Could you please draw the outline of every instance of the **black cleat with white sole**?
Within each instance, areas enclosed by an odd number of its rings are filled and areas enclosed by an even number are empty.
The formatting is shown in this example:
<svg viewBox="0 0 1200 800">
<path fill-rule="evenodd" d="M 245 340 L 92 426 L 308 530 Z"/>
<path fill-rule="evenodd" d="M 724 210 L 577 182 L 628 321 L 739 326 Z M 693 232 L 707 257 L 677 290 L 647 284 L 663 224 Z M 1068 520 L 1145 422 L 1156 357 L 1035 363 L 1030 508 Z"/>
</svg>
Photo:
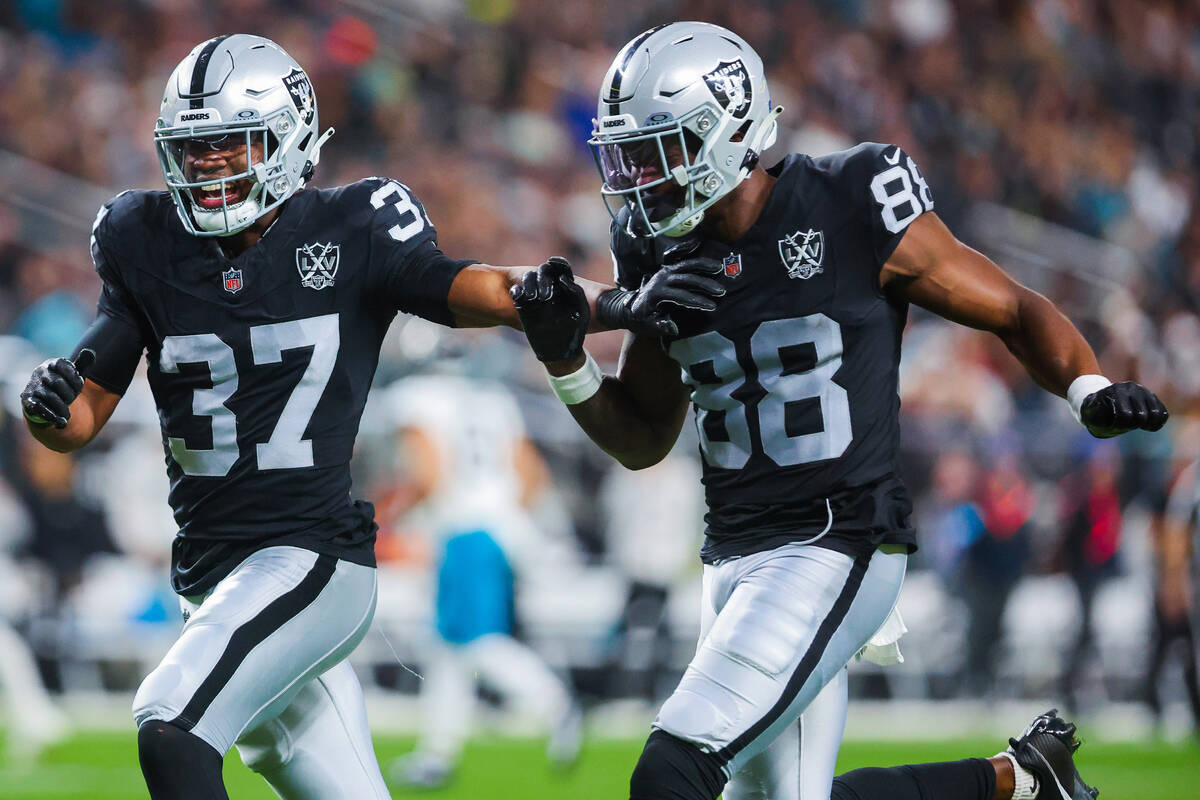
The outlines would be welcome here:
<svg viewBox="0 0 1200 800">
<path fill-rule="evenodd" d="M 1075 737 L 1076 726 L 1057 716 L 1057 709 L 1052 709 L 1033 720 L 1019 738 L 1010 739 L 1008 751 L 1021 766 L 1033 774 L 1038 782 L 1037 800 L 1095 800 L 1099 794 L 1098 789 L 1090 787 L 1081 779 L 1072 756 L 1081 744 Z"/>
</svg>

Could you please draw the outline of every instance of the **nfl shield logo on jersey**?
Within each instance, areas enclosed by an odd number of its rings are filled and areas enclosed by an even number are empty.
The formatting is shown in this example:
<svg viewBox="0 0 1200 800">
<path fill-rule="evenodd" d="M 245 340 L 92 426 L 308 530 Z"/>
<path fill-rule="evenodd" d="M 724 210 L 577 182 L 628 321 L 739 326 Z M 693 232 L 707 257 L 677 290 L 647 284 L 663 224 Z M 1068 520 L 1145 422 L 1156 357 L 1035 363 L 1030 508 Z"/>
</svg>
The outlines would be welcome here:
<svg viewBox="0 0 1200 800">
<path fill-rule="evenodd" d="M 296 249 L 296 262 L 302 286 L 318 290 L 333 285 L 339 262 L 339 246 L 331 243 L 312 243 Z"/>
<path fill-rule="evenodd" d="M 231 267 L 229 270 L 222 272 L 223 284 L 226 291 L 230 293 L 235 294 L 243 288 L 242 271 Z"/>
<path fill-rule="evenodd" d="M 778 242 L 780 255 L 788 274 L 789 278 L 807 279 L 823 272 L 824 239 L 823 231 L 810 230 L 806 231 L 798 231 L 790 236 L 786 236 Z"/>
<path fill-rule="evenodd" d="M 724 274 L 730 278 L 736 278 L 742 273 L 742 267 L 740 253 L 734 253 L 727 256 L 723 260 Z"/>
</svg>

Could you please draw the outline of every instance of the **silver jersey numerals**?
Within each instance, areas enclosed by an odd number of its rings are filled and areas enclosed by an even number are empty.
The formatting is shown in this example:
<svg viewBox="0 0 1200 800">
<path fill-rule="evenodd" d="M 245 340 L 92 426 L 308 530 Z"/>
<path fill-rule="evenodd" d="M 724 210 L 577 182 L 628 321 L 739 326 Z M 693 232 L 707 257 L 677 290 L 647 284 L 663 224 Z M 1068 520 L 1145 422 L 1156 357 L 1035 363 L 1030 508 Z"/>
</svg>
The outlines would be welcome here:
<svg viewBox="0 0 1200 800">
<path fill-rule="evenodd" d="M 200 476 L 222 476 L 228 473 L 238 457 L 236 420 L 232 411 L 225 404 L 238 388 L 238 377 L 233 350 L 213 333 L 165 337 L 162 346 L 159 366 L 162 373 L 178 373 L 180 364 L 207 364 L 213 388 L 193 390 L 192 411 L 194 416 L 210 418 L 214 446 L 210 449 L 189 449 L 182 437 L 169 437 L 168 442 L 172 458 L 186 474 Z"/>
<path fill-rule="evenodd" d="M 821 313 L 800 317 L 762 322 L 750 339 L 750 351 L 758 383 L 766 394 L 749 406 L 732 396 L 745 386 L 747 368 L 739 363 L 733 341 L 714 331 L 674 342 L 669 355 L 682 366 L 682 381 L 691 387 L 702 453 L 709 466 L 726 469 L 743 469 L 754 450 L 748 416 L 757 414 L 761 451 L 781 468 L 840 457 L 851 443 L 852 431 L 847 390 L 832 380 L 842 363 L 843 346 L 840 325 Z M 812 399 L 818 400 L 823 428 L 819 431 L 789 435 L 787 428 L 787 404 Z M 803 372 L 787 371 L 783 354 L 789 348 L 808 344 L 815 353 L 815 366 Z M 725 441 L 713 441 L 706 432 L 706 421 L 713 412 L 724 412 Z M 716 381 L 698 379 L 696 367 L 704 363 Z"/>
<path fill-rule="evenodd" d="M 407 187 L 395 181 L 389 180 L 383 184 L 372 193 L 370 201 L 374 209 L 382 209 L 390 197 L 394 196 L 398 199 L 392 205 L 401 220 L 407 219 L 407 222 L 394 224 L 388 230 L 389 236 L 396 241 L 405 242 L 422 231 L 426 226 L 428 219 L 414 201 Z"/>
<path fill-rule="evenodd" d="M 256 444 L 257 465 L 260 470 L 312 467 L 314 463 L 311 439 L 302 438 L 335 367 L 340 344 L 339 314 L 330 314 L 317 317 L 250 327 L 251 351 L 255 365 L 279 364 L 285 350 L 313 347 L 312 356 L 299 383 L 292 389 L 268 442 Z M 192 413 L 211 420 L 213 448 L 189 449 L 181 437 L 169 437 L 168 442 L 172 458 L 186 475 L 219 477 L 228 474 L 239 456 L 236 416 L 227 404 L 238 388 L 238 376 L 233 349 L 213 333 L 166 337 L 163 342 L 159 366 L 162 373 L 179 373 L 179 364 L 205 364 L 213 387 L 193 390 Z"/>
<path fill-rule="evenodd" d="M 901 232 L 914 220 L 924 212 L 933 210 L 934 202 L 930 188 L 913 159 L 896 148 L 897 161 L 902 157 L 905 162 L 904 166 L 898 163 L 874 176 L 870 185 L 872 195 L 880 207 L 881 218 L 887 230 L 893 234 Z"/>
</svg>

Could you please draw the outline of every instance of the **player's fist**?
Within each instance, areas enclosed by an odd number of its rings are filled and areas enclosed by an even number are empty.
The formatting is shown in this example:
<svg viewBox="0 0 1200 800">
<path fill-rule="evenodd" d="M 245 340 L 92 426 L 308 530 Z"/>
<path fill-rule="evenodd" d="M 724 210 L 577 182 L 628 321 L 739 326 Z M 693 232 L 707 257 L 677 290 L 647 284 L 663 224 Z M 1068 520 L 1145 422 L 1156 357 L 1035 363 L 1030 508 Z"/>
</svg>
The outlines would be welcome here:
<svg viewBox="0 0 1200 800">
<path fill-rule="evenodd" d="M 1080 407 L 1080 420 L 1091 434 L 1098 438 L 1107 438 L 1138 429 L 1157 431 L 1164 426 L 1169 416 L 1167 409 L 1155 394 L 1136 382 L 1128 381 L 1112 384 L 1087 396 Z"/>
<path fill-rule="evenodd" d="M 699 241 L 689 241 L 676 246 L 664 254 L 662 267 L 647 278 L 637 291 L 611 289 L 601 293 L 597 301 L 597 319 L 606 327 L 627 329 L 636 333 L 658 336 L 676 336 L 679 328 L 670 316 L 668 306 L 708 312 L 716 309 L 715 299 L 724 295 L 726 290 L 714 277 L 724 269 L 721 262 L 698 254 Z"/>
<path fill-rule="evenodd" d="M 587 300 L 582 288 L 576 284 L 568 260 L 555 255 L 534 270 L 526 273 L 521 283 L 512 287 L 510 292 L 527 338 L 537 358 L 544 362 L 575 360 L 582 353 L 583 341 L 590 322 L 590 312 Z"/>
<path fill-rule="evenodd" d="M 74 362 L 65 358 L 49 359 L 35 368 L 28 383 L 20 396 L 23 414 L 34 427 L 45 427 L 52 424 L 59 429 L 66 428 L 70 415 L 69 407 L 82 390 L 84 381 L 82 374 L 90 367 L 96 356 L 91 349 L 83 349 Z"/>
</svg>

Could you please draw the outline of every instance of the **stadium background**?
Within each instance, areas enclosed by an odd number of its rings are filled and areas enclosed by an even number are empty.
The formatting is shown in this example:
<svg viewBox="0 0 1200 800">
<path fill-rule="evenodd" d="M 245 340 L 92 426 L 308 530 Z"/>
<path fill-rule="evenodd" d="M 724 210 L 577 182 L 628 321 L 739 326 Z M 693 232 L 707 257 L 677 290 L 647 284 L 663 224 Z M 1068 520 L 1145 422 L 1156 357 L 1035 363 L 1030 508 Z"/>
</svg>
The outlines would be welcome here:
<svg viewBox="0 0 1200 800">
<path fill-rule="evenodd" d="M 643 28 L 679 17 L 712 21 L 734 28 L 763 54 L 774 99 L 787 108 L 771 163 L 789 150 L 821 154 L 865 139 L 899 143 L 918 161 L 952 230 L 1059 303 L 1092 341 L 1108 376 L 1137 379 L 1159 392 L 1174 415 L 1165 433 L 1092 441 L 1071 420 L 1065 404 L 1039 391 L 995 340 L 912 312 L 902 371 L 905 476 L 916 494 L 922 540 L 901 603 L 909 628 L 905 664 L 884 670 L 855 666 L 845 766 L 991 754 L 1037 710 L 1064 703 L 1080 718 L 1105 797 L 1193 797 L 1200 767 L 1184 682 L 1180 647 L 1152 674 L 1156 599 L 1181 590 L 1161 568 L 1159 533 L 1175 476 L 1200 450 L 1200 4 L 1189 0 L 853 0 L 714 2 L 347 0 L 341 2 L 1 0 L 0 13 L 0 327 L 0 618 L 34 649 L 43 678 L 77 730 L 30 761 L 40 741 L 9 707 L 0 797 L 141 797 L 127 709 L 136 684 L 169 644 L 178 625 L 165 575 L 171 528 L 154 409 L 144 392 L 131 392 L 100 439 L 74 459 L 33 447 L 21 429 L 16 397 L 34 363 L 67 351 L 90 320 L 98 285 L 87 256 L 88 227 L 100 203 L 123 188 L 162 186 L 150 136 L 161 87 L 173 66 L 196 42 L 225 31 L 257 32 L 279 41 L 311 74 L 323 124 L 336 127 L 315 180 L 323 187 L 376 174 L 402 179 L 422 199 L 450 255 L 529 265 L 560 252 L 589 278 L 608 278 L 607 223 L 586 141 L 599 81 L 617 48 Z M 682 443 L 664 469 L 627 474 L 615 470 L 547 394 L 539 368 L 512 332 L 453 333 L 396 325 L 376 379 L 377 389 L 414 372 L 448 367 L 504 382 L 516 395 L 551 478 L 535 509 L 541 537 L 518 564 L 522 633 L 575 687 L 588 710 L 589 742 L 577 773 L 548 776 L 520 715 L 485 714 L 460 780 L 446 797 L 618 797 L 654 709 L 695 646 L 700 501 L 693 439 Z M 358 447 L 356 491 L 381 505 L 382 594 L 376 628 L 355 655 L 385 756 L 410 747 L 423 639 L 428 636 L 430 537 L 410 520 L 387 517 L 388 499 L 403 491 L 394 469 L 394 432 L 379 409 L 367 413 Z M 621 615 L 631 586 L 668 590 L 663 626 L 654 615 Z M 591 336 L 590 349 L 611 364 L 620 338 Z"/>
</svg>

